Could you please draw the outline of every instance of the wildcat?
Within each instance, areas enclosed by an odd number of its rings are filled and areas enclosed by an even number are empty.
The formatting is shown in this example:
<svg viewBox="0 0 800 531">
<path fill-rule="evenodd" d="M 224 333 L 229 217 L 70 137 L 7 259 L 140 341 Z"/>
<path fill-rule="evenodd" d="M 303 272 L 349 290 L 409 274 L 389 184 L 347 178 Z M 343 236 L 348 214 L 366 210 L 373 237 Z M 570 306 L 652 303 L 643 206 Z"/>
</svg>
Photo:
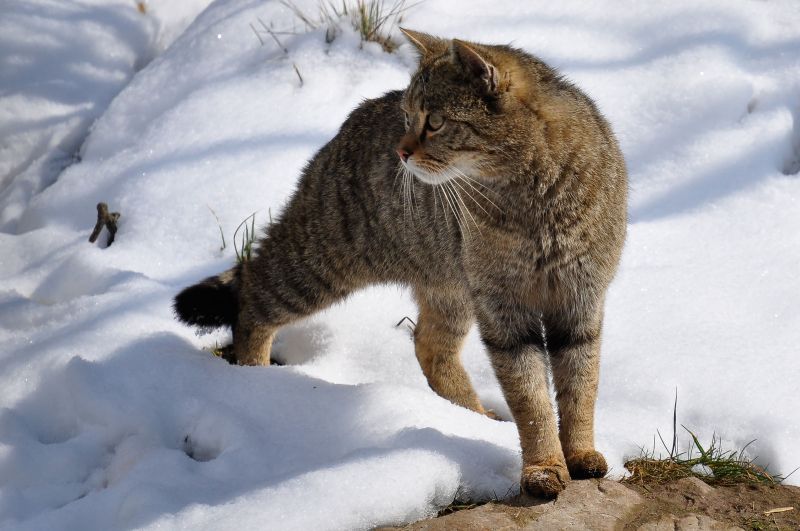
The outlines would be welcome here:
<svg viewBox="0 0 800 531">
<path fill-rule="evenodd" d="M 608 469 L 604 458 L 594 447 L 594 420 L 604 296 L 618 264 L 625 237 L 627 181 L 625 163 L 613 133 L 591 100 L 537 58 L 512 47 L 443 39 L 418 32 L 402 30 L 419 53 L 419 65 L 405 91 L 394 91 L 360 105 L 346 120 L 337 135 L 309 161 L 283 214 L 267 228 L 252 259 L 177 294 L 174 306 L 179 318 L 190 325 L 232 327 L 234 361 L 248 365 L 269 365 L 272 339 L 279 327 L 333 304 L 355 290 L 377 283 L 401 283 L 410 287 L 420 310 L 414 334 L 416 355 L 432 390 L 456 404 L 485 414 L 459 358 L 462 341 L 475 320 L 519 431 L 522 453 L 521 489 L 536 496 L 555 497 L 571 478 L 602 477 Z M 548 371 L 552 372 L 560 423 L 556 419 L 548 390 Z"/>
</svg>

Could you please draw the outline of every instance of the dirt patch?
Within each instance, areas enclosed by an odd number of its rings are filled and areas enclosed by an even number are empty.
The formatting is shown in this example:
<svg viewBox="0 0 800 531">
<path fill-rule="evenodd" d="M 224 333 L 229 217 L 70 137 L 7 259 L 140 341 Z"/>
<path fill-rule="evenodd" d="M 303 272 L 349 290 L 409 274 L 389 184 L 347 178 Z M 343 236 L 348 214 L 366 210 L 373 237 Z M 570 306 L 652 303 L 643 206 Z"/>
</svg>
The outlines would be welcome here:
<svg viewBox="0 0 800 531">
<path fill-rule="evenodd" d="M 637 529 L 646 523 L 660 518 L 664 515 L 685 516 L 695 514 L 705 515 L 717 521 L 750 530 L 800 530 L 800 488 L 791 486 L 778 485 L 746 484 L 712 487 L 696 478 L 685 478 L 680 480 L 664 484 L 647 484 L 627 483 L 626 486 L 635 490 L 644 498 L 645 503 L 633 518 L 625 524 L 624 529 Z M 793 506 L 793 510 L 770 512 L 769 511 Z"/>
<path fill-rule="evenodd" d="M 713 487 L 696 478 L 684 478 L 662 484 L 624 483 L 608 480 L 572 481 L 556 500 L 546 501 L 519 496 L 458 511 L 436 518 L 421 521 L 402 528 L 382 528 L 433 531 L 455 529 L 469 531 L 488 530 L 559 529 L 667 531 L 712 530 L 800 530 L 800 488 L 791 486 L 752 484 Z M 777 511 L 789 507 L 794 509 Z"/>
</svg>

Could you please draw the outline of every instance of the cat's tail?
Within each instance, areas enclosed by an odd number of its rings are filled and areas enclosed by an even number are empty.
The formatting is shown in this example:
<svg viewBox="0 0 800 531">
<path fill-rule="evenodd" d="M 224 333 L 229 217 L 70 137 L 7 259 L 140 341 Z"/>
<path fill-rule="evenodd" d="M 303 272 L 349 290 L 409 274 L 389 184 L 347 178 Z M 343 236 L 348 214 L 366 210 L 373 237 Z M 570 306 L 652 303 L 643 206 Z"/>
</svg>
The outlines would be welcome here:
<svg viewBox="0 0 800 531">
<path fill-rule="evenodd" d="M 214 328 L 235 326 L 238 315 L 239 307 L 238 289 L 241 272 L 241 264 L 217 276 L 213 276 L 183 290 L 174 298 L 173 307 L 178 319 L 189 325 Z"/>
</svg>

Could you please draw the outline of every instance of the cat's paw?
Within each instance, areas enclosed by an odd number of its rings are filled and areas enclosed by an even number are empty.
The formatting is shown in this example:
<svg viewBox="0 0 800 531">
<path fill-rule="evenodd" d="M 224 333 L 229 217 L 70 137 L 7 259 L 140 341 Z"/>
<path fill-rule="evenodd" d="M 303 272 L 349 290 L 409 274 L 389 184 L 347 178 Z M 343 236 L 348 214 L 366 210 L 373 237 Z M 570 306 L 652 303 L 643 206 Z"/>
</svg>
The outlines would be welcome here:
<svg viewBox="0 0 800 531">
<path fill-rule="evenodd" d="M 484 410 L 483 414 L 493 420 L 502 421 L 501 417 L 493 410 L 489 409 L 488 410 Z"/>
<path fill-rule="evenodd" d="M 600 478 L 605 476 L 608 470 L 608 466 L 603 455 L 595 450 L 589 450 L 575 453 L 566 457 L 567 466 L 571 477 L 575 479 L 581 479 Z"/>
<path fill-rule="evenodd" d="M 556 463 L 554 464 L 533 465 L 523 466 L 521 481 L 521 488 L 523 492 L 535 497 L 546 498 L 554 498 L 565 488 L 570 479 L 567 467 L 562 463 Z"/>
<path fill-rule="evenodd" d="M 227 344 L 229 345 L 213 348 L 212 353 L 216 356 L 222 358 L 230 364 L 237 365 L 237 361 L 233 346 L 233 344 Z"/>
</svg>

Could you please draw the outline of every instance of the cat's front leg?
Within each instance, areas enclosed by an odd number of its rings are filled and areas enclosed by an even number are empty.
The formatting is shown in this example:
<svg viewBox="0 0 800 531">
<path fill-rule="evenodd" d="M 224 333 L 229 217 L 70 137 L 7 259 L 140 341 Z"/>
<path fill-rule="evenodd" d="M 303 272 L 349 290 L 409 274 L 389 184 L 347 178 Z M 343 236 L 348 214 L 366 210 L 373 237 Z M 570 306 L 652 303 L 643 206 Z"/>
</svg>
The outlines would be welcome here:
<svg viewBox="0 0 800 531">
<path fill-rule="evenodd" d="M 545 497 L 553 497 L 563 490 L 570 478 L 559 439 L 554 409 L 549 395 L 547 355 L 543 345 L 539 314 L 514 305 L 495 296 L 492 302 L 483 301 L 478 310 L 478 320 L 483 340 L 489 351 L 492 364 L 518 429 L 522 454 L 521 489 L 531 495 Z"/>
<path fill-rule="evenodd" d="M 560 421 L 560 438 L 571 477 L 577 479 L 604 477 L 608 468 L 604 456 L 595 450 L 594 439 L 594 416 L 598 385 L 602 313 L 602 309 L 589 312 L 580 318 L 575 317 L 585 312 L 571 311 L 571 319 L 546 319 L 547 338 Z"/>
<path fill-rule="evenodd" d="M 468 292 L 460 285 L 443 285 L 436 289 L 428 287 L 415 287 L 414 293 L 419 309 L 419 315 L 414 332 L 415 352 L 423 373 L 432 389 L 441 396 L 458 405 L 482 414 L 487 414 L 480 402 L 467 373 L 460 360 L 460 352 L 465 338 L 473 321 Z"/>
</svg>

